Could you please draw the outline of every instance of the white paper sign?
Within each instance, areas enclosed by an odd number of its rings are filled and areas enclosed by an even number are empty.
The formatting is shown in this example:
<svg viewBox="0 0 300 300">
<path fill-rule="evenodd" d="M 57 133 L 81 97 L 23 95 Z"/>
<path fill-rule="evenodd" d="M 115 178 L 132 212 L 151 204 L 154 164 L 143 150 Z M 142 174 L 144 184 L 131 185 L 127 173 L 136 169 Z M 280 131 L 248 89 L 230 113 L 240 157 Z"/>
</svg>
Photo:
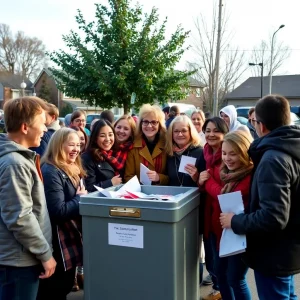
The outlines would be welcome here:
<svg viewBox="0 0 300 300">
<path fill-rule="evenodd" d="M 148 171 L 150 171 L 144 164 L 140 163 L 140 182 L 145 185 L 151 185 L 151 183 L 152 183 L 147 174 Z"/>
<path fill-rule="evenodd" d="M 234 233 L 232 229 L 225 228 L 227 229 L 223 229 L 222 236 L 220 242 L 220 247 L 219 256 L 222 257 L 233 255 L 245 252 L 246 246 L 246 235 L 238 235 Z M 244 208 L 242 196 L 241 191 L 229 193 L 226 194 L 218 195 L 218 199 L 220 204 L 221 211 L 224 213 L 228 213 L 233 212 L 231 213 L 239 214 L 244 212 Z"/>
<path fill-rule="evenodd" d="M 127 247 L 140 248 L 144 248 L 144 245 L 143 226 L 130 225 L 124 224 L 108 223 L 108 244 L 111 245 Z"/>
<path fill-rule="evenodd" d="M 182 154 L 180 163 L 179 167 L 179 170 L 177 171 L 188 174 L 188 172 L 184 169 L 187 164 L 190 164 L 195 165 L 196 161 L 196 158 L 188 156 L 183 155 Z"/>
</svg>

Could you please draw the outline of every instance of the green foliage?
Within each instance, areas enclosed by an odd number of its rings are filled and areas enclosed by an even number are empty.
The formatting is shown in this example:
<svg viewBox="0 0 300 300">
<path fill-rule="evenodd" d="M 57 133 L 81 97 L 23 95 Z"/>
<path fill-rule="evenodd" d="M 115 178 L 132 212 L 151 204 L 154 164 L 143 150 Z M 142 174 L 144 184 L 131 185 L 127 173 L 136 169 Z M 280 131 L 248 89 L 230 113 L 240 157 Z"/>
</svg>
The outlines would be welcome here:
<svg viewBox="0 0 300 300">
<path fill-rule="evenodd" d="M 185 92 L 180 88 L 188 86 L 187 77 L 195 72 L 174 71 L 174 67 L 181 57 L 185 50 L 183 46 L 189 32 L 185 32 L 179 25 L 168 41 L 165 40 L 165 32 L 167 19 L 158 27 L 158 16 L 157 9 L 153 8 L 150 14 L 143 14 L 141 6 L 137 4 L 134 8 L 130 8 L 130 0 L 108 0 L 110 8 L 100 4 L 96 4 L 95 21 L 87 23 L 79 9 L 76 18 L 79 29 L 83 31 L 84 35 L 71 31 L 69 35 L 63 36 L 64 41 L 71 51 L 68 53 L 61 50 L 49 53 L 51 59 L 59 68 L 50 70 L 60 83 L 60 89 L 64 90 L 69 96 L 88 100 L 89 105 L 107 108 L 124 106 L 125 113 L 131 107 L 130 100 L 133 91 L 137 95 L 134 106 L 138 108 L 144 103 L 152 103 L 156 101 L 163 103 L 170 99 L 185 99 Z"/>
<path fill-rule="evenodd" d="M 48 102 L 52 102 L 50 101 L 51 99 L 51 91 L 48 85 L 47 84 L 45 79 L 43 79 L 42 82 L 42 84 L 38 94 L 38 98 L 39 97 L 42 99 L 46 100 Z"/>
<path fill-rule="evenodd" d="M 68 103 L 64 103 L 63 107 L 60 110 L 59 116 L 62 117 L 64 117 L 68 114 L 73 113 L 73 107 Z"/>
</svg>

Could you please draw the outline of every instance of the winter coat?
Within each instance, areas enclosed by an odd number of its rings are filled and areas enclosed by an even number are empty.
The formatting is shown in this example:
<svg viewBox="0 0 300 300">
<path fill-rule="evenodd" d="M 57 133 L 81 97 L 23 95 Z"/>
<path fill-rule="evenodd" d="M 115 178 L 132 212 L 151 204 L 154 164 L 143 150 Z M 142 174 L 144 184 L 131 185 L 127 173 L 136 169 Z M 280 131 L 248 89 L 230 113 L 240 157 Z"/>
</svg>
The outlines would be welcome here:
<svg viewBox="0 0 300 300">
<path fill-rule="evenodd" d="M 107 188 L 112 186 L 113 185 L 111 179 L 115 176 L 115 171 L 111 165 L 106 161 L 100 161 L 98 162 L 94 159 L 89 151 L 86 152 L 81 155 L 83 166 L 87 173 L 87 177 L 85 179 L 85 186 L 88 192 L 92 192 L 97 190 L 94 186 L 94 185 L 98 186 L 102 188 Z"/>
<path fill-rule="evenodd" d="M 178 172 L 179 167 L 181 158 L 181 154 L 179 157 L 175 152 L 173 156 L 168 156 L 167 159 L 167 173 L 169 177 L 169 185 L 171 186 L 175 186 L 196 187 L 198 182 L 194 182 L 190 175 L 185 173 Z M 203 160 L 199 158 L 201 158 L 203 150 L 201 146 L 197 147 L 191 146 L 185 150 L 182 154 L 183 155 L 197 158 L 196 163 L 195 165 L 199 173 L 201 169 L 206 168 L 203 166 L 201 168 L 201 162 L 203 164 Z"/>
<path fill-rule="evenodd" d="M 251 187 L 250 202 L 245 214 L 235 215 L 232 219 L 231 225 L 233 230 L 236 234 L 246 234 L 247 240 L 247 247 L 245 259 L 246 263 L 252 268 L 268 276 L 288 276 L 300 272 L 300 175 L 300 128 L 296 126 L 283 126 L 272 131 L 265 136 L 254 141 L 249 149 L 249 153 L 254 163 L 254 173 Z"/>
<path fill-rule="evenodd" d="M 132 149 L 129 151 L 125 167 L 125 182 L 129 181 L 133 177 L 136 175 L 140 179 L 140 163 L 143 163 L 143 158 L 149 163 L 148 168 L 155 171 L 155 167 L 153 159 L 162 153 L 162 166 L 161 173 L 159 173 L 160 185 L 168 185 L 169 180 L 166 174 L 167 170 L 166 172 L 167 155 L 165 151 L 165 139 L 162 137 L 160 137 L 151 155 L 146 144 L 142 149 L 142 137 L 136 138 Z"/>
<path fill-rule="evenodd" d="M 5 134 L 0 134 L 0 217 L 0 234 L 1 238 L 0 249 L 0 265 L 19 267 L 33 266 L 49 260 L 52 256 L 52 235 L 50 222 L 45 197 L 43 183 L 36 166 L 36 163 L 39 157 L 32 151 L 8 139 Z"/>
</svg>

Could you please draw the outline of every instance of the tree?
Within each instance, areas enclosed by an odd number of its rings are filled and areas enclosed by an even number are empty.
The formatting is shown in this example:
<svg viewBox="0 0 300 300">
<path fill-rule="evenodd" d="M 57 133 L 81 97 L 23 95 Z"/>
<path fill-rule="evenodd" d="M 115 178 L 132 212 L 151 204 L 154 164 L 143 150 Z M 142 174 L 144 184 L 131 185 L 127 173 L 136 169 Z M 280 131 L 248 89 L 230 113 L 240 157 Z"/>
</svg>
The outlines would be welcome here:
<svg viewBox="0 0 300 300">
<path fill-rule="evenodd" d="M 0 69 L 10 72 L 14 74 L 19 74 L 26 78 L 35 77 L 38 72 L 43 66 L 45 63 L 46 56 L 45 53 L 45 46 L 42 41 L 34 37 L 29 37 L 19 30 L 14 37 L 8 25 L 4 24 L 0 24 Z"/>
<path fill-rule="evenodd" d="M 197 70 L 195 77 L 207 86 L 204 90 L 201 96 L 206 111 L 213 111 L 213 101 L 215 88 L 216 68 L 216 50 L 218 22 L 216 6 L 214 4 L 211 22 L 208 22 L 202 14 L 196 19 L 195 24 L 197 34 L 194 38 L 194 45 L 193 50 L 195 54 L 195 60 L 188 62 L 189 67 Z M 228 18 L 224 10 L 221 28 L 220 68 L 219 75 L 219 89 L 218 91 L 219 107 L 222 106 L 225 95 L 232 90 L 247 68 L 244 63 L 244 52 L 240 52 L 239 49 L 231 44 L 232 36 L 228 31 Z"/>
<path fill-rule="evenodd" d="M 51 90 L 47 84 L 45 79 L 43 79 L 42 82 L 42 84 L 39 91 L 38 96 L 39 97 L 49 102 L 50 102 L 51 98 Z"/>
<path fill-rule="evenodd" d="M 143 15 L 142 8 L 138 3 L 133 9 L 129 5 L 131 0 L 109 0 L 109 7 L 99 4 L 95 4 L 96 8 L 95 18 L 93 22 L 87 23 L 79 9 L 76 18 L 79 29 L 83 31 L 84 38 L 74 31 L 62 38 L 71 51 L 70 53 L 61 50 L 50 53 L 50 58 L 59 68 L 51 68 L 52 73 L 60 83 L 60 89 L 64 90 L 67 95 L 84 99 L 92 106 L 101 106 L 102 108 L 123 107 L 126 113 L 132 105 L 130 100 L 133 92 L 137 95 L 133 107 L 137 108 L 144 103 L 165 102 L 170 98 L 179 99 L 186 96 L 182 88 L 188 85 L 187 76 L 194 72 L 175 71 L 174 67 L 184 52 L 183 45 L 189 32 L 184 32 L 180 25 L 168 41 L 165 40 L 166 18 L 159 28 L 156 26 L 159 18 L 156 8 L 152 8 L 151 13 Z"/>
<path fill-rule="evenodd" d="M 271 34 L 268 41 L 262 40 L 259 46 L 254 47 L 251 57 L 250 62 L 255 63 L 263 63 L 264 70 L 264 74 L 270 75 L 271 51 L 272 36 Z M 288 58 L 291 52 L 288 46 L 287 46 L 282 42 L 278 42 L 275 35 L 273 43 L 273 56 L 272 71 L 272 75 L 283 64 L 284 60 Z M 261 68 L 251 68 L 252 74 L 257 77 L 261 76 Z"/>
</svg>

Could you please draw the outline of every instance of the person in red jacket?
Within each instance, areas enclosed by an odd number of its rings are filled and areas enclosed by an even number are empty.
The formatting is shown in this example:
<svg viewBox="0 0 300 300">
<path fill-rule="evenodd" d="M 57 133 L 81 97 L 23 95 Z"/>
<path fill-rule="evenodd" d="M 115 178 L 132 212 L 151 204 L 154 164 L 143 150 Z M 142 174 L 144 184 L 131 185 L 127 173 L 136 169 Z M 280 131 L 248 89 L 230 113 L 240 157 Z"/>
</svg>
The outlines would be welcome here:
<svg viewBox="0 0 300 300">
<path fill-rule="evenodd" d="M 205 134 L 205 138 L 207 142 L 204 147 L 203 154 L 203 158 L 205 162 L 205 167 L 200 174 L 203 180 L 200 179 L 199 183 L 201 190 L 201 201 L 204 200 L 204 216 L 200 215 L 200 220 L 204 218 L 203 239 L 204 243 L 206 268 L 213 284 L 212 289 L 207 296 L 201 298 L 205 300 L 216 300 L 221 299 L 215 268 L 215 257 L 218 256 L 215 245 L 215 237 L 212 230 L 212 208 L 211 204 L 212 202 L 210 194 L 205 194 L 203 187 L 205 180 L 207 180 L 209 175 L 206 170 L 210 170 L 211 174 L 215 174 L 214 178 L 218 178 L 219 167 L 222 161 L 221 156 L 221 151 L 223 139 L 228 132 L 228 127 L 223 119 L 218 117 L 214 117 L 206 120 L 202 128 L 202 129 Z M 209 278 L 205 278 L 204 280 L 209 282 Z"/>
<path fill-rule="evenodd" d="M 253 139 L 249 133 L 244 131 L 235 131 L 225 135 L 222 145 L 222 163 L 219 168 L 218 172 L 207 169 L 206 177 L 202 176 L 200 180 L 205 181 L 205 190 L 210 196 L 212 211 L 212 231 L 216 239 L 215 245 L 218 252 L 222 232 L 222 228 L 219 219 L 221 211 L 218 199 L 218 195 L 237 191 L 241 191 L 245 208 L 248 204 L 249 190 L 253 164 L 248 155 L 248 150 Z M 246 280 L 247 267 L 241 259 L 242 253 L 234 255 L 220 258 L 218 255 L 216 258 L 216 273 L 222 298 L 224 300 L 251 300 L 251 295 Z"/>
</svg>

